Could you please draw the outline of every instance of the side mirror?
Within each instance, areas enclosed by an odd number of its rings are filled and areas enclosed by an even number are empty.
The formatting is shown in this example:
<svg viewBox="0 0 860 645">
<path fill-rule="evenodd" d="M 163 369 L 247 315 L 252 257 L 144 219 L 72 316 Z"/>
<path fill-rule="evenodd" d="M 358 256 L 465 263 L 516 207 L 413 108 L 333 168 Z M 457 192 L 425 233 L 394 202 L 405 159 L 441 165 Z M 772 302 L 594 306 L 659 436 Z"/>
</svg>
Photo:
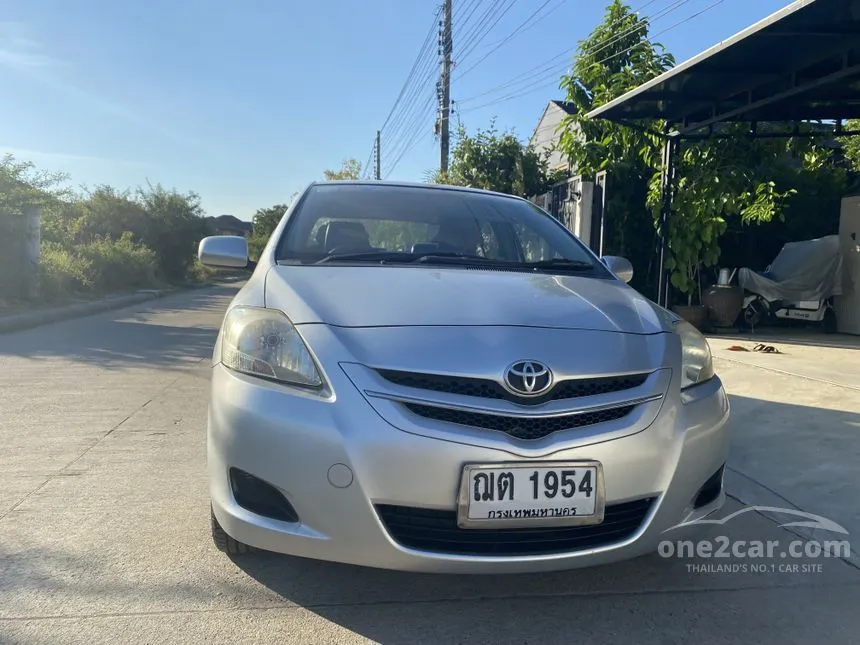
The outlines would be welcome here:
<svg viewBox="0 0 860 645">
<path fill-rule="evenodd" d="M 629 283 L 633 276 L 633 267 L 630 261 L 625 258 L 617 256 L 605 256 L 600 258 L 610 271 L 626 283 Z"/>
<path fill-rule="evenodd" d="M 198 258 L 203 265 L 215 267 L 238 268 L 245 268 L 249 266 L 249 257 L 247 239 L 240 236 L 216 236 L 207 237 L 201 240 L 198 249 Z"/>
</svg>

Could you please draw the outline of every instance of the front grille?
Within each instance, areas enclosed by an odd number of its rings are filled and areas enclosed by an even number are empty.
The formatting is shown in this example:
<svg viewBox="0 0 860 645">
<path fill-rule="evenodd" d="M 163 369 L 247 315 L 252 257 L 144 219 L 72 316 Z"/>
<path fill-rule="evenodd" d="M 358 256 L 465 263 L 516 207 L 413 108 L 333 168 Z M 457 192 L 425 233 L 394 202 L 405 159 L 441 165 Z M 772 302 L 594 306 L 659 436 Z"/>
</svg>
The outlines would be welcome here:
<svg viewBox="0 0 860 645">
<path fill-rule="evenodd" d="M 376 370 L 380 375 L 388 381 L 402 386 L 447 393 L 491 399 L 503 400 L 526 405 L 537 405 L 551 401 L 569 399 L 628 390 L 640 386 L 648 377 L 648 373 L 631 375 L 564 380 L 555 384 L 549 392 L 538 397 L 522 397 L 507 391 L 501 384 L 494 380 L 408 372 L 393 370 Z"/>
<path fill-rule="evenodd" d="M 633 410 L 635 406 L 631 405 L 597 411 L 540 418 L 526 418 L 465 411 L 411 403 L 404 403 L 405 407 L 415 414 L 427 418 L 467 426 L 496 430 L 518 439 L 527 440 L 536 440 L 560 431 L 602 423 L 623 418 Z"/>
<path fill-rule="evenodd" d="M 552 528 L 483 529 L 462 529 L 457 526 L 457 512 L 391 505 L 376 505 L 377 513 L 391 537 L 402 546 L 418 550 L 443 554 L 505 556 L 533 555 L 574 552 L 620 542 L 632 536 L 639 528 L 652 507 L 655 496 L 628 502 L 606 506 L 603 523 L 595 525 Z"/>
</svg>

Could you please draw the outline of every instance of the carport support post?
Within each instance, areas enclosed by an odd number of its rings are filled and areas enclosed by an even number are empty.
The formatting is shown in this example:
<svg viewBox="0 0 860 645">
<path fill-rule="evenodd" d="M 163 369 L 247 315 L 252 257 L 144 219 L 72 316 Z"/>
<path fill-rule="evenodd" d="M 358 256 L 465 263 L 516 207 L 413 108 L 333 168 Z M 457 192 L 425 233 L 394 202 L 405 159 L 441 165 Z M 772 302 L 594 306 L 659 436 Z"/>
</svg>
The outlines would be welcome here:
<svg viewBox="0 0 860 645">
<path fill-rule="evenodd" d="M 662 175 L 661 180 L 662 204 L 660 222 L 660 241 L 657 295 L 658 293 L 657 304 L 668 307 L 669 274 L 666 270 L 665 265 L 667 259 L 668 245 L 668 225 L 671 215 L 674 193 L 676 188 L 678 171 L 677 166 L 680 143 L 680 136 L 676 134 L 669 134 L 668 125 L 665 132 L 665 141 L 662 162 Z"/>
</svg>

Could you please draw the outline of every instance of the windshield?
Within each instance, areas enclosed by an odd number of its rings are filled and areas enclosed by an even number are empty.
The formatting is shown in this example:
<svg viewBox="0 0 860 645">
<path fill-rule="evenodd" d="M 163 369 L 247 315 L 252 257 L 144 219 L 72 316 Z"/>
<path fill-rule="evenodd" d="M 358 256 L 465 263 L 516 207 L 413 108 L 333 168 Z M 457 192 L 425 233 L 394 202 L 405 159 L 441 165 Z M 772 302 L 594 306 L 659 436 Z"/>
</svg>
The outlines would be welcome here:
<svg viewBox="0 0 860 645">
<path fill-rule="evenodd" d="M 281 263 L 363 263 L 394 264 L 419 261 L 423 264 L 449 263 L 453 259 L 526 266 L 543 264 L 556 268 L 575 267 L 579 270 L 599 270 L 599 264 L 577 239 L 545 212 L 528 202 L 507 197 L 466 191 L 402 186 L 355 184 L 313 185 L 291 217 L 279 245 L 277 259 Z"/>
</svg>

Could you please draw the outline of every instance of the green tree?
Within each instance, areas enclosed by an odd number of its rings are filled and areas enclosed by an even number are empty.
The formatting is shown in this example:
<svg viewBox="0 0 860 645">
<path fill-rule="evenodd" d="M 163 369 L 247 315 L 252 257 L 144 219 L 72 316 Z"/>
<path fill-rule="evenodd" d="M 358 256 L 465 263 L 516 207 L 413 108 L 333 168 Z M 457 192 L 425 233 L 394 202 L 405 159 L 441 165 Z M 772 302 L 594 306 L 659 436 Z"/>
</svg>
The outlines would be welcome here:
<svg viewBox="0 0 860 645">
<path fill-rule="evenodd" d="M 257 260 L 262 252 L 271 235 L 289 207 L 283 203 L 266 208 L 262 208 L 257 210 L 252 219 L 253 225 L 253 232 L 249 242 L 249 252 L 252 258 Z"/>
<path fill-rule="evenodd" d="M 632 285 L 647 294 L 650 285 L 650 265 L 653 259 L 655 232 L 652 218 L 645 207 L 650 178 L 660 169 L 662 143 L 640 130 L 601 120 L 588 120 L 585 115 L 593 109 L 620 96 L 674 66 L 674 59 L 663 46 L 648 39 L 648 22 L 641 19 L 619 0 L 608 5 L 601 23 L 580 44 L 570 72 L 561 78 L 561 87 L 565 90 L 567 102 L 573 106 L 573 113 L 561 123 L 558 148 L 568 158 L 575 173 L 591 181 L 599 171 L 606 171 L 609 184 L 607 189 L 605 253 L 628 257 L 636 268 Z M 646 127 L 661 128 L 661 123 L 648 123 Z"/>
<path fill-rule="evenodd" d="M 155 185 L 148 184 L 146 188 L 141 187 L 137 189 L 137 199 L 147 213 L 147 226 L 139 240 L 154 251 L 157 257 L 161 276 L 168 281 L 175 282 L 183 280 L 194 263 L 197 246 L 208 230 L 198 194 L 191 192 L 183 194 L 173 189 L 168 190 L 159 184 Z"/>
<path fill-rule="evenodd" d="M 324 170 L 324 176 L 327 181 L 340 180 L 357 180 L 360 178 L 362 169 L 361 163 L 353 158 L 343 160 L 341 168 L 337 171 L 329 170 Z"/>
<path fill-rule="evenodd" d="M 614 0 L 608 7 L 601 24 L 581 43 L 571 73 L 561 79 L 569 101 L 575 105 L 575 114 L 565 119 L 559 145 L 578 172 L 589 178 L 602 169 L 609 172 L 609 252 L 628 255 L 636 266 L 644 266 L 654 254 L 654 246 L 641 240 L 651 240 L 659 227 L 662 206 L 661 183 L 662 121 L 644 121 L 630 127 L 601 120 L 588 120 L 585 114 L 660 74 L 675 64 L 671 54 L 648 38 L 648 21 L 639 18 L 621 0 Z M 746 136 L 743 124 L 723 125 L 720 133 L 735 136 L 683 142 L 677 166 L 680 176 L 667 232 L 669 256 L 666 263 L 674 287 L 687 296 L 688 305 L 697 290 L 700 268 L 715 266 L 720 256 L 720 240 L 732 219 L 742 226 L 765 223 L 782 216 L 796 191 L 792 187 L 804 174 L 827 173 L 833 169 L 832 154 L 809 139 L 756 139 Z M 634 276 L 634 285 L 647 293 L 651 288 L 650 271 L 645 273 L 645 285 Z M 650 218 L 645 215 L 643 206 L 650 210 Z"/>
<path fill-rule="evenodd" d="M 525 145 L 510 131 L 501 133 L 497 130 L 493 121 L 487 129 L 478 129 L 471 136 L 461 123 L 457 127 L 451 161 L 448 172 L 437 171 L 430 174 L 429 180 L 433 183 L 473 187 L 526 197 L 544 193 L 555 179 L 548 174 L 546 158 L 542 157 L 529 146 Z"/>
</svg>

